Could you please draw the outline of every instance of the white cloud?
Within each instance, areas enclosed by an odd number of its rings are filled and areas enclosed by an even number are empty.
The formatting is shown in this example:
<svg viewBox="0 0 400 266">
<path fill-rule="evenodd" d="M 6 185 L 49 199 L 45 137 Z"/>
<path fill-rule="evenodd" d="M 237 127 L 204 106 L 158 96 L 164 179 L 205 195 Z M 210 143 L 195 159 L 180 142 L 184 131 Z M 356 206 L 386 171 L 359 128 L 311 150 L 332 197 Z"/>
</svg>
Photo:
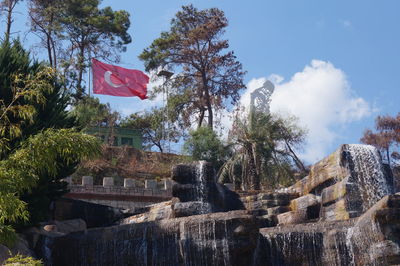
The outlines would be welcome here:
<svg viewBox="0 0 400 266">
<path fill-rule="evenodd" d="M 342 70 L 335 67 L 332 63 L 319 60 L 312 60 L 310 64 L 305 66 L 303 70 L 294 74 L 289 80 L 285 81 L 281 75 L 273 74 L 267 77 L 255 78 L 249 81 L 247 85 L 247 90 L 241 95 L 240 104 L 244 107 L 249 107 L 250 99 L 250 93 L 256 89 L 262 86 L 267 79 L 271 81 L 275 84 L 275 89 L 272 96 L 271 109 L 272 112 L 278 112 L 283 115 L 288 114 L 298 116 L 300 125 L 308 129 L 308 134 L 305 147 L 301 154 L 301 158 L 310 163 L 314 163 L 318 160 L 328 155 L 328 153 L 334 149 L 333 144 L 342 137 L 337 132 L 349 123 L 365 118 L 374 111 L 370 105 L 363 98 L 356 96 L 349 83 L 345 74 Z M 232 124 L 232 119 L 233 111 L 224 111 L 217 114 L 223 129 L 221 132 L 225 138 Z M 141 109 L 148 109 L 154 106 L 160 106 L 162 103 L 162 96 L 160 95 L 153 101 L 144 102 L 145 108 L 141 105 Z M 149 84 L 149 89 L 162 83 L 162 81 Z"/>
<path fill-rule="evenodd" d="M 308 134 L 306 146 L 301 158 L 312 163 L 324 157 L 330 148 L 333 142 L 339 138 L 339 137 L 332 128 L 342 126 L 354 121 L 359 120 L 367 116 L 371 113 L 371 107 L 363 98 L 355 96 L 343 71 L 335 67 L 332 63 L 319 60 L 312 60 L 301 72 L 295 73 L 289 81 L 278 83 L 272 96 L 271 109 L 272 112 L 290 113 L 298 117 L 300 124 L 308 129 Z M 251 91 L 261 85 L 265 80 L 265 78 L 250 80 L 248 91 Z"/>
<path fill-rule="evenodd" d="M 304 150 L 300 156 L 309 163 L 314 163 L 318 160 L 326 156 L 331 149 L 332 143 L 341 137 L 334 130 L 351 122 L 359 120 L 369 115 L 373 111 L 370 106 L 363 98 L 355 96 L 344 72 L 329 62 L 318 60 L 312 60 L 302 71 L 294 74 L 286 83 L 280 75 L 273 74 L 268 77 L 275 85 L 275 89 L 272 97 L 271 108 L 271 112 L 279 113 L 284 116 L 290 114 L 298 117 L 300 125 L 308 130 L 308 134 Z M 263 85 L 267 79 L 266 77 L 252 79 L 247 85 L 247 89 L 243 94 L 240 100 L 241 106 L 248 107 L 250 102 L 250 93 Z M 225 121 L 224 124 L 230 125 L 232 121 Z"/>
</svg>

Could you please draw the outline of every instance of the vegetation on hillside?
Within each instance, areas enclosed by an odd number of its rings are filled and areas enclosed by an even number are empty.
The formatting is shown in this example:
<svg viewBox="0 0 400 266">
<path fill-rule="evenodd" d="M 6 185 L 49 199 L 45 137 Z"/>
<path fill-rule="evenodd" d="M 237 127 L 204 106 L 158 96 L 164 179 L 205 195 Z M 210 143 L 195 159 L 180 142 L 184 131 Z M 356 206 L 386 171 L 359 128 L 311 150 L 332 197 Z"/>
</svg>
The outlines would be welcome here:
<svg viewBox="0 0 400 266">
<path fill-rule="evenodd" d="M 65 192 L 65 184 L 59 180 L 73 171 L 73 167 L 83 159 L 95 155 L 99 150 L 99 143 L 94 137 L 83 134 L 71 128 L 62 128 L 73 122 L 65 111 L 66 101 L 62 83 L 54 69 L 38 63 L 30 61 L 28 53 L 24 51 L 19 42 L 15 40 L 13 44 L 3 42 L 0 46 L 0 153 L 0 243 L 10 246 L 15 238 L 13 226 L 18 223 L 26 223 L 30 217 L 32 222 L 39 222 L 35 219 L 45 219 L 41 215 L 47 212 L 49 202 Z"/>
<path fill-rule="evenodd" d="M 115 11 L 108 7 L 100 8 L 101 0 L 69 1 L 29 0 L 28 4 L 31 26 L 30 31 L 41 39 L 39 47 L 47 52 L 49 69 L 43 63 L 31 62 L 29 55 L 18 42 L 4 47 L 0 52 L 0 62 L 1 92 L 4 97 L 2 122 L 7 129 L 2 132 L 0 159 L 5 160 L 40 136 L 56 136 L 67 141 L 62 132 L 76 137 L 78 142 L 86 140 L 78 137 L 80 133 L 71 128 L 82 129 L 95 126 L 108 127 L 111 131 L 118 126 L 142 130 L 145 149 L 164 151 L 168 141 L 175 143 L 185 141 L 184 150 L 192 160 L 207 160 L 213 162 L 220 171 L 220 181 L 234 182 L 244 189 L 260 189 L 262 184 L 274 187 L 292 181 L 295 172 L 306 172 L 305 168 L 294 151 L 303 142 L 304 132 L 297 127 L 294 121 L 285 120 L 269 114 L 251 114 L 245 119 L 237 118 L 229 134 L 229 141 L 225 143 L 215 132 L 218 126 L 216 112 L 235 108 L 240 96 L 240 91 L 245 88 L 243 81 L 245 72 L 233 52 L 229 50 L 229 42 L 222 37 L 228 25 L 228 21 L 223 11 L 216 8 L 200 10 L 191 5 L 183 6 L 172 19 L 169 30 L 161 33 L 139 56 L 148 71 L 170 70 L 177 73 L 165 80 L 163 85 L 154 89 L 154 94 L 164 93 L 167 87 L 169 97 L 167 106 L 154 108 L 150 111 L 134 113 L 124 118 L 107 104 L 100 103 L 98 99 L 84 95 L 83 75 L 90 64 L 90 56 L 118 63 L 119 55 L 132 40 L 128 32 L 130 25 L 129 13 L 125 11 Z M 87 150 L 72 161 L 59 155 L 53 158 L 57 167 L 56 173 L 41 170 L 35 180 L 36 188 L 17 190 L 18 198 L 26 201 L 33 221 L 44 219 L 49 202 L 65 192 L 67 187 L 59 179 L 72 173 L 81 159 L 91 153 Z M 152 169 L 153 165 L 147 159 L 153 156 L 151 152 L 136 152 L 133 161 L 126 161 L 127 148 L 112 149 L 104 146 L 102 159 L 87 160 L 81 165 L 79 173 L 90 173 L 96 176 L 105 175 L 131 176 L 144 170 L 132 165 L 134 160 Z M 155 168 L 156 174 L 165 176 L 173 162 L 187 161 L 189 157 L 177 157 Z M 12 27 L 12 16 L 17 0 L 2 0 L 2 8 L 11 18 L 7 23 L 7 29 Z M 95 154 L 99 149 L 91 138 L 86 144 Z M 6 40 L 10 39 L 11 31 L 6 31 Z M 113 144 L 113 133 L 108 143 Z"/>
<path fill-rule="evenodd" d="M 169 123 L 167 121 L 166 112 L 165 108 L 154 108 L 151 110 L 143 113 L 141 112 L 134 113 L 129 116 L 125 118 L 121 121 L 120 126 L 126 128 L 136 129 L 141 131 L 143 139 L 143 148 L 146 150 L 150 150 L 154 147 L 160 151 L 160 152 L 164 152 L 167 144 L 167 142 L 176 143 L 180 140 L 180 138 L 183 134 L 177 127 L 175 124 Z"/>
</svg>

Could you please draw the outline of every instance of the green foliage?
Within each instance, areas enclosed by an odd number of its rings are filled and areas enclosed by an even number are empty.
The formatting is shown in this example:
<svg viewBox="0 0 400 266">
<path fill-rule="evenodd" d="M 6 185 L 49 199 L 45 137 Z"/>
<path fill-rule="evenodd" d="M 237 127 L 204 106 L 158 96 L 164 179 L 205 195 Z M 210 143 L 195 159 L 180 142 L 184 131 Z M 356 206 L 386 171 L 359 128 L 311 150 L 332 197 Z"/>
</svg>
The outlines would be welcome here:
<svg viewBox="0 0 400 266">
<path fill-rule="evenodd" d="M 16 149 L 7 159 L 0 161 L 0 225 L 4 225 L 23 221 L 27 222 L 28 214 L 25 203 L 19 199 L 19 196 L 26 191 L 30 191 L 39 179 L 41 175 L 50 176 L 56 176 L 61 165 L 54 163 L 59 160 L 66 164 L 70 164 L 92 156 L 99 152 L 99 144 L 96 138 L 91 136 L 82 134 L 71 129 L 48 129 L 40 133 L 30 137 L 21 144 L 20 148 Z"/>
<path fill-rule="evenodd" d="M 123 10 L 115 11 L 108 7 L 100 8 L 101 0 L 31 0 L 29 7 L 29 14 L 31 22 L 31 31 L 35 33 L 41 40 L 40 45 L 44 47 L 47 51 L 49 62 L 52 67 L 62 70 L 64 76 L 69 82 L 69 86 L 76 89 L 76 99 L 79 100 L 84 96 L 83 77 L 84 71 L 91 65 L 90 58 L 95 57 L 108 61 L 119 62 L 119 52 L 126 52 L 126 45 L 132 41 L 131 37 L 128 32 L 130 25 L 129 13 Z"/>
<path fill-rule="evenodd" d="M 65 72 L 72 66 L 76 71 L 73 73 L 69 73 L 69 77 L 76 77 L 76 90 L 77 88 L 76 98 L 80 100 L 83 95 L 83 86 L 82 88 L 83 73 L 90 63 L 89 61 L 91 56 L 109 61 L 119 61 L 118 53 L 126 51 L 126 45 L 132 41 L 128 31 L 130 26 L 129 13 L 123 10 L 119 11 L 113 11 L 111 7 L 99 8 L 100 0 L 68 0 L 62 2 L 58 18 L 63 29 L 61 38 L 69 42 L 68 51 L 68 55 L 63 58 Z"/>
<path fill-rule="evenodd" d="M 234 103 L 239 100 L 239 91 L 244 88 L 243 79 L 244 73 L 241 63 L 237 61 L 232 51 L 225 51 L 229 46 L 228 41 L 221 38 L 228 23 L 227 19 L 222 11 L 216 8 L 201 10 L 196 9 L 191 5 L 183 7 L 171 21 L 171 26 L 169 31 L 161 33 L 160 37 L 154 40 L 150 46 L 144 50 L 139 57 L 144 63 L 147 71 L 157 71 L 160 67 L 178 73 L 168 80 L 169 94 L 169 107 L 175 115 L 175 121 L 179 120 L 184 128 L 190 128 L 195 122 L 200 128 L 207 117 L 207 125 L 212 128 L 214 124 L 214 110 L 224 109 L 229 102 Z M 162 93 L 163 87 L 155 88 L 155 93 Z"/>
<path fill-rule="evenodd" d="M 120 114 L 116 111 L 112 111 L 109 104 L 101 104 L 98 98 L 90 97 L 85 97 L 76 105 L 74 107 L 70 114 L 71 116 L 76 118 L 78 125 L 82 128 L 102 126 L 103 127 L 113 127 L 117 126 L 117 123 L 120 118 Z"/>
<path fill-rule="evenodd" d="M 231 141 L 236 147 L 236 151 L 230 160 L 225 163 L 219 173 L 220 182 L 232 182 L 246 190 L 259 190 L 262 183 L 270 187 L 276 187 L 280 185 L 286 185 L 294 180 L 294 175 L 295 171 L 305 172 L 306 170 L 294 151 L 294 148 L 302 143 L 306 132 L 298 127 L 294 118 L 283 119 L 275 115 L 253 112 L 249 114 L 248 119 L 237 117 L 230 134 Z"/>
<path fill-rule="evenodd" d="M 6 260 L 3 265 L 6 266 L 19 265 L 38 266 L 42 266 L 43 264 L 41 260 L 36 260 L 31 257 L 28 257 L 18 254 L 17 255 Z"/>
<path fill-rule="evenodd" d="M 157 147 L 161 153 L 162 152 L 168 135 L 171 142 L 178 142 L 179 138 L 182 134 L 176 127 L 176 125 L 171 123 L 169 129 L 165 120 L 166 114 L 166 110 L 163 108 L 155 108 L 150 111 L 143 113 L 136 113 L 132 114 L 128 117 L 122 120 L 120 126 L 123 127 L 141 130 L 143 138 L 143 144 L 145 145 L 145 149 L 149 150 L 153 147 Z"/>
<path fill-rule="evenodd" d="M 88 136 L 71 129 L 60 129 L 60 127 L 67 126 L 74 121 L 69 119 L 65 110 L 68 98 L 62 92 L 62 86 L 58 81 L 57 73 L 52 69 L 36 63 L 30 64 L 29 56 L 17 41 L 12 45 L 3 42 L 0 48 L 0 76 L 2 76 L 0 87 L 1 98 L 0 103 L 0 150 L 2 151 L 0 159 L 0 237 L 1 243 L 9 245 L 14 241 L 12 224 L 21 223 L 27 223 L 29 216 L 28 209 L 35 215 L 47 209 L 48 205 L 33 208 L 21 199 L 34 193 L 36 184 L 40 183 L 35 198 L 39 200 L 58 193 L 60 188 L 64 186 L 59 179 L 64 177 L 62 171 L 74 165 L 81 160 L 99 152 L 99 143 L 94 137 Z"/>
<path fill-rule="evenodd" d="M 195 160 L 205 160 L 213 163 L 216 169 L 219 169 L 224 162 L 227 158 L 228 152 L 228 148 L 224 146 L 222 142 L 214 131 L 208 127 L 201 127 L 196 130 L 191 131 L 189 137 L 184 144 L 183 148 L 184 152 L 188 154 Z"/>
</svg>

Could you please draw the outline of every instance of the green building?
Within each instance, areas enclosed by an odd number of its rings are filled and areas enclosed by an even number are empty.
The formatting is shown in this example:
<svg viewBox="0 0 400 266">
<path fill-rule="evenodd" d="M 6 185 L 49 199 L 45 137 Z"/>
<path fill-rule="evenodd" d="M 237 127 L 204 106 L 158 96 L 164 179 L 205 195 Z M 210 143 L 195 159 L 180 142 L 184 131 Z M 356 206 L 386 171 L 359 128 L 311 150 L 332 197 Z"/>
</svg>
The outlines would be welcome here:
<svg viewBox="0 0 400 266">
<path fill-rule="evenodd" d="M 122 128 L 116 127 L 117 128 L 99 127 L 91 127 L 86 130 L 86 133 L 92 135 L 97 136 L 102 139 L 104 143 L 109 143 L 110 139 L 113 138 L 113 146 L 124 146 L 124 145 L 132 147 L 139 149 L 142 149 L 142 135 L 140 130 L 126 128 Z"/>
</svg>

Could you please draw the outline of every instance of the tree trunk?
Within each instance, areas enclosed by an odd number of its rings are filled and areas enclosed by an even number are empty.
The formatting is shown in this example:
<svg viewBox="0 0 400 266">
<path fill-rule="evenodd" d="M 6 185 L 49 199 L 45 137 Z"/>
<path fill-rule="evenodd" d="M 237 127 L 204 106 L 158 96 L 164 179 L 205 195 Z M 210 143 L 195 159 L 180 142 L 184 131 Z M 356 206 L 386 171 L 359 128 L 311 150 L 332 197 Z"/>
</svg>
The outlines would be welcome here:
<svg viewBox="0 0 400 266">
<path fill-rule="evenodd" d="M 13 5 L 12 0 L 8 0 L 7 2 L 6 0 L 7 10 L 7 17 L 6 28 L 5 39 L 5 43 L 9 43 L 10 39 L 11 30 L 12 18 Z"/>
<path fill-rule="evenodd" d="M 155 144 L 159 150 L 161 154 L 162 152 L 163 154 L 163 149 L 161 143 L 155 143 Z"/>
<path fill-rule="evenodd" d="M 250 190 L 260 190 L 260 180 L 259 176 L 257 172 L 257 168 L 255 160 L 253 154 L 253 147 L 250 143 L 246 148 L 246 151 L 248 155 L 248 171 L 247 171 L 249 182 Z"/>
<path fill-rule="evenodd" d="M 304 173 L 307 173 L 307 171 L 304 165 L 299 158 L 298 158 L 293 149 L 292 149 L 287 141 L 285 141 L 287 147 L 289 151 L 292 155 L 293 160 L 294 158 L 295 163 L 300 170 Z"/>
<path fill-rule="evenodd" d="M 208 115 L 208 127 L 212 129 L 213 129 L 213 113 L 210 96 L 208 87 L 207 83 L 207 79 L 204 73 L 202 75 L 203 88 L 205 101 L 207 107 Z"/>
<path fill-rule="evenodd" d="M 57 68 L 57 59 L 56 50 L 55 43 L 53 39 L 51 39 L 52 46 L 53 58 L 53 62 L 54 64 L 53 66 L 56 70 Z"/>
<path fill-rule="evenodd" d="M 200 115 L 198 123 L 198 127 L 199 129 L 202 125 L 204 118 L 205 113 L 205 109 L 203 108 L 201 108 Z"/>
<path fill-rule="evenodd" d="M 52 63 L 53 68 L 57 69 L 57 64 L 56 53 L 55 42 L 53 38 L 52 39 L 53 34 L 52 36 L 53 31 L 50 28 L 49 30 L 48 39 L 50 46 L 50 53 L 52 54 L 53 64 Z M 54 21 L 54 14 L 52 14 L 50 20 L 52 25 Z"/>
<path fill-rule="evenodd" d="M 82 85 L 84 66 L 84 48 L 83 44 L 81 44 L 80 49 L 78 61 L 78 77 L 77 84 L 76 99 L 82 99 L 83 95 L 83 90 Z"/>
<path fill-rule="evenodd" d="M 54 67 L 54 63 L 52 57 L 52 51 L 50 38 L 49 34 L 47 34 L 46 39 L 47 39 L 46 41 L 48 56 L 50 65 L 53 67 Z"/>
<path fill-rule="evenodd" d="M 208 108 L 207 106 L 208 112 L 208 127 L 212 129 L 213 129 L 213 114 L 212 107 L 210 103 L 207 104 Z"/>
</svg>

